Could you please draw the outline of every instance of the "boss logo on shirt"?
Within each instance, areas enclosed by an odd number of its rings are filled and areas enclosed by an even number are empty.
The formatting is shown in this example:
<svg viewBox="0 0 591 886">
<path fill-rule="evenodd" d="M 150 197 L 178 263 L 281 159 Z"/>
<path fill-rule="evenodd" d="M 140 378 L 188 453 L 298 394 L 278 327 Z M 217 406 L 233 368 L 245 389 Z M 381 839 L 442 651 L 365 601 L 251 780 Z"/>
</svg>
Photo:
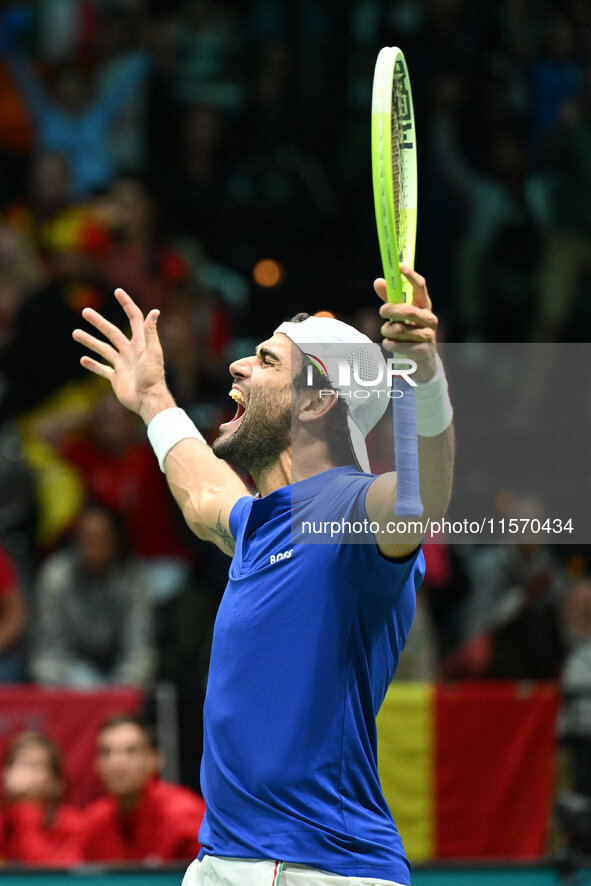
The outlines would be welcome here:
<svg viewBox="0 0 591 886">
<path fill-rule="evenodd" d="M 279 553 L 275 555 L 275 554 L 270 555 L 270 565 L 271 565 L 277 562 L 291 558 L 292 553 L 293 549 L 290 549 L 286 551 Z"/>
</svg>

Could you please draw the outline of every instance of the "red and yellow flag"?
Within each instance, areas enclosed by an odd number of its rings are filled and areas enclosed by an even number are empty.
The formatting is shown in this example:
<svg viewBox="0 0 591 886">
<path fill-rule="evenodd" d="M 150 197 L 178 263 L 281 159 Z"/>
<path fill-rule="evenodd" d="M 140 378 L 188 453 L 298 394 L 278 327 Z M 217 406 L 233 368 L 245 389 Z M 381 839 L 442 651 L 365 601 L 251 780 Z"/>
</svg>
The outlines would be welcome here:
<svg viewBox="0 0 591 886">
<path fill-rule="evenodd" d="M 420 862 L 448 858 L 534 859 L 544 854 L 553 793 L 555 746 L 555 727 L 559 696 L 553 684 L 495 682 L 468 682 L 442 686 L 424 683 L 392 683 L 378 717 L 379 765 L 383 789 L 411 861 Z"/>
</svg>

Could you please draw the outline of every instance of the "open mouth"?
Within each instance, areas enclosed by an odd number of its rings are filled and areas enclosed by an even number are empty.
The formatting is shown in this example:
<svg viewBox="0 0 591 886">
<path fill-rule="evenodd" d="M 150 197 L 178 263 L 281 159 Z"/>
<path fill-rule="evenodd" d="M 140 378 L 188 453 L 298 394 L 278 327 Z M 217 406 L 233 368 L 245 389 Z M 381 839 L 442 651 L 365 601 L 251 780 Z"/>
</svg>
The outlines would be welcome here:
<svg viewBox="0 0 591 886">
<path fill-rule="evenodd" d="M 232 388 L 229 393 L 229 396 L 233 399 L 236 404 L 236 412 L 233 418 L 229 421 L 224 423 L 221 427 L 227 427 L 235 424 L 241 420 L 246 411 L 246 399 L 243 393 L 236 388 Z"/>
</svg>

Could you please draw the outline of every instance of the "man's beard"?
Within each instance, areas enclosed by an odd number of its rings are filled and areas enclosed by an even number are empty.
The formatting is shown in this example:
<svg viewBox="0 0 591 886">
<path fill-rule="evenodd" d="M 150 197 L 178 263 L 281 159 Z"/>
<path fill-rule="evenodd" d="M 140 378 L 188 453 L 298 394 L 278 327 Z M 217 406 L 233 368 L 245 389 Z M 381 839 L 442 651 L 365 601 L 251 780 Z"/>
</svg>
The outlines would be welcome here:
<svg viewBox="0 0 591 886">
<path fill-rule="evenodd" d="M 291 407 L 289 401 L 282 407 L 275 401 L 273 409 L 269 409 L 269 405 L 262 402 L 262 398 L 254 398 L 250 403 L 239 428 L 231 435 L 218 437 L 213 444 L 213 452 L 217 457 L 244 469 L 254 479 L 277 461 L 280 455 L 289 447 L 291 440 Z"/>
</svg>

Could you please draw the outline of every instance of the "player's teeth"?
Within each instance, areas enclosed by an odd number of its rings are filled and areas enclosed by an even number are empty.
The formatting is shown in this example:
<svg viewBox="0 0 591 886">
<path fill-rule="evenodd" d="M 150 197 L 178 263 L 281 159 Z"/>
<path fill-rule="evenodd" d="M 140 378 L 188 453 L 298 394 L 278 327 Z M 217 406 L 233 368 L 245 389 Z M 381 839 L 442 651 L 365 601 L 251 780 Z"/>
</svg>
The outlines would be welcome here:
<svg viewBox="0 0 591 886">
<path fill-rule="evenodd" d="M 230 390 L 229 395 L 234 401 L 238 403 L 246 409 L 246 401 L 244 395 L 238 390 L 234 388 Z"/>
</svg>

